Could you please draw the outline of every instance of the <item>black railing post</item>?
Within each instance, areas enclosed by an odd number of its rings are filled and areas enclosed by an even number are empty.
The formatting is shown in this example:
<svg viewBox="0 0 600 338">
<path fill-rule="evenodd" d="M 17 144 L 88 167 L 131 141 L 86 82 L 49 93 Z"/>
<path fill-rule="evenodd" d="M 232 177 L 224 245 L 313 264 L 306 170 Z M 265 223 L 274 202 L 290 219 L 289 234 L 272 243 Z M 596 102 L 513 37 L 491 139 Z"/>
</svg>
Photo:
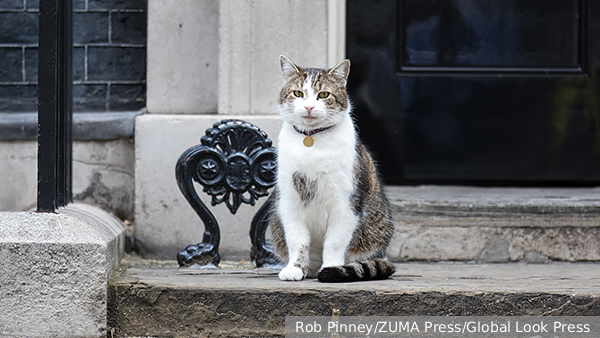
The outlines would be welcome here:
<svg viewBox="0 0 600 338">
<path fill-rule="evenodd" d="M 72 83 L 72 0 L 40 0 L 39 11 L 39 45 L 38 68 L 38 187 L 37 210 L 41 212 L 53 212 L 58 207 L 63 206 L 70 202 L 72 198 Z"/>
</svg>

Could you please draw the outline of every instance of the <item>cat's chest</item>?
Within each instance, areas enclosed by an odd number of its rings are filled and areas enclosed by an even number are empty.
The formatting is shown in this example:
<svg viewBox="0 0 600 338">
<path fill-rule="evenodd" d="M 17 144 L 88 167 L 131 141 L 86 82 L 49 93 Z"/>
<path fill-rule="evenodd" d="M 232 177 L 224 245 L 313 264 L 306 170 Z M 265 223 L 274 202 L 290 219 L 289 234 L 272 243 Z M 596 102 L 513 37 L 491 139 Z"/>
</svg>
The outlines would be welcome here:
<svg viewBox="0 0 600 338">
<path fill-rule="evenodd" d="M 355 139 L 353 134 L 348 135 L 344 135 L 340 133 L 332 133 L 314 136 L 314 143 L 310 148 L 304 145 L 303 140 L 305 136 L 297 133 L 288 132 L 280 134 L 279 159 L 280 170 L 292 172 L 298 171 L 310 174 L 333 174 L 345 171 L 352 170 L 355 157 Z"/>
</svg>

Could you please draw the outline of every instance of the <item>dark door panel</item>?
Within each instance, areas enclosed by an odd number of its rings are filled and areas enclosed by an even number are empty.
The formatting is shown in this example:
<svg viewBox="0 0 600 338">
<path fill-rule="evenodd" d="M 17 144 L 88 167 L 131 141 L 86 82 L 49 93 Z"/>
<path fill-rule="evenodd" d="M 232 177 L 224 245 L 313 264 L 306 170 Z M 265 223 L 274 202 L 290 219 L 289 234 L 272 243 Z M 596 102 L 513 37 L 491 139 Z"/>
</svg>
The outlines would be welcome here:
<svg viewBox="0 0 600 338">
<path fill-rule="evenodd" d="M 581 0 L 418 0 L 356 1 L 347 2 L 347 54 L 353 63 L 348 88 L 354 104 L 360 135 L 378 159 L 385 180 L 389 183 L 431 183 L 533 185 L 583 185 L 600 183 L 600 114 L 599 51 L 595 40 L 598 36 L 600 5 Z"/>
<path fill-rule="evenodd" d="M 427 1 L 415 0 L 405 0 L 400 3 L 399 22 L 399 59 L 401 68 L 420 67 L 470 67 L 529 68 L 580 68 L 582 60 L 581 55 L 585 23 L 580 0 L 526 0 L 482 1 L 478 0 L 460 1 L 436 0 Z"/>
</svg>

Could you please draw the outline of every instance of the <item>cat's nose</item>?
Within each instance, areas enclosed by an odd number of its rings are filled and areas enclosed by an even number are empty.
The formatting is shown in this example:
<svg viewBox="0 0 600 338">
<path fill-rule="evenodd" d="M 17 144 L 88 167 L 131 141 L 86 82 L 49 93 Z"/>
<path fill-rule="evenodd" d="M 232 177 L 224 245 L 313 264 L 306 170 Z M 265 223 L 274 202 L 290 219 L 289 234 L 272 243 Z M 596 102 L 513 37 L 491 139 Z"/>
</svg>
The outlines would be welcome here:
<svg viewBox="0 0 600 338">
<path fill-rule="evenodd" d="M 310 115 L 312 111 L 314 108 L 314 106 L 305 106 L 305 108 L 309 115 Z"/>
</svg>

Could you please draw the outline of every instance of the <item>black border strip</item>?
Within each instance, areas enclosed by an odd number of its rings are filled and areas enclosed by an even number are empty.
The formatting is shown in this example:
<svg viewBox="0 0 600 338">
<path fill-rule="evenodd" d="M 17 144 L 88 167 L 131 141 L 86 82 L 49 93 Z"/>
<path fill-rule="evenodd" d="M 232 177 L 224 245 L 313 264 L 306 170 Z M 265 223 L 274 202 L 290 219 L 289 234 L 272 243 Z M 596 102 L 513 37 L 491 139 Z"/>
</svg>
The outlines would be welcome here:
<svg viewBox="0 0 600 338">
<path fill-rule="evenodd" d="M 579 34 L 578 45 L 579 67 L 466 67 L 420 66 L 404 66 L 404 57 L 405 43 L 405 25 L 406 19 L 405 0 L 398 0 L 398 14 L 397 39 L 398 45 L 396 49 L 397 57 L 397 76 L 448 76 L 485 77 L 553 77 L 587 77 L 587 44 L 588 0 L 579 0 Z"/>
</svg>

